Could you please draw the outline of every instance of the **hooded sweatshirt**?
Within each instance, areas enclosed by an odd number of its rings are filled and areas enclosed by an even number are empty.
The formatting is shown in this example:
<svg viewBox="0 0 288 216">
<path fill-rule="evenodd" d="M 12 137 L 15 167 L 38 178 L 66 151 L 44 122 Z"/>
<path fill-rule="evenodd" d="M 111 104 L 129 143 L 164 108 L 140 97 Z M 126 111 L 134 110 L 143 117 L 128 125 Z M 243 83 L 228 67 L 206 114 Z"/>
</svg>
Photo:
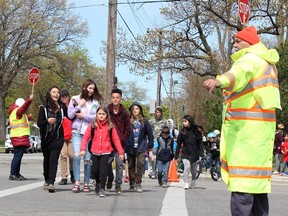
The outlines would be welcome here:
<svg viewBox="0 0 288 216">
<path fill-rule="evenodd" d="M 81 99 L 79 94 L 71 98 L 68 108 L 68 116 L 70 119 L 74 119 L 72 123 L 72 132 L 74 132 L 79 133 L 83 135 L 85 132 L 89 124 L 90 123 L 94 121 L 96 116 L 96 112 L 100 104 L 99 102 L 95 100 L 91 101 L 86 101 L 85 105 L 81 107 L 81 106 L 78 105 L 76 106 L 73 105 L 73 100 L 76 100 L 77 103 L 79 103 Z M 85 115 L 84 119 L 75 118 L 77 112 L 80 112 L 85 114 Z"/>
</svg>

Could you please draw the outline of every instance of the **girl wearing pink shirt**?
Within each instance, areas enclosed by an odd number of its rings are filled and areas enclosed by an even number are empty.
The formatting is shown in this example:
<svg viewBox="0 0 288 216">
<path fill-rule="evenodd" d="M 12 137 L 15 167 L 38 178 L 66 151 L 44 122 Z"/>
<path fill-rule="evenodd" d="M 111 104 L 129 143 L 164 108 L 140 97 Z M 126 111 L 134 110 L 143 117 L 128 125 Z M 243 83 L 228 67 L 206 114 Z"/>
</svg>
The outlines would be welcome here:
<svg viewBox="0 0 288 216">
<path fill-rule="evenodd" d="M 113 151 L 113 147 L 115 147 L 119 155 L 120 160 L 124 160 L 124 152 L 122 148 L 121 143 L 116 130 L 113 125 L 113 124 L 110 120 L 109 112 L 106 106 L 101 105 L 97 110 L 96 117 L 95 121 L 88 126 L 86 131 L 83 136 L 81 143 L 80 151 L 80 155 L 83 156 L 85 155 L 86 148 L 89 141 L 91 137 L 92 139 L 90 150 L 92 157 L 91 155 L 92 165 L 92 170 L 91 172 L 96 181 L 95 192 L 101 197 L 106 197 L 105 192 L 105 187 L 107 179 L 108 164 L 108 160 L 110 155 Z M 93 139 L 91 136 L 92 129 L 94 132 Z"/>
</svg>

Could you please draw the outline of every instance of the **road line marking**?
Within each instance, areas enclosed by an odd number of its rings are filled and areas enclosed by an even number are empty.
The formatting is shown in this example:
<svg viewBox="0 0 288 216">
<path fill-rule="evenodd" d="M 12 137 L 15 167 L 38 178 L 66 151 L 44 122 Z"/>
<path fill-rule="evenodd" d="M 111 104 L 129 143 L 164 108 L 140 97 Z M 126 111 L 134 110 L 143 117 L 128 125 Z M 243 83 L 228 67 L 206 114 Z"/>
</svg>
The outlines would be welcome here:
<svg viewBox="0 0 288 216">
<path fill-rule="evenodd" d="M 34 189 L 38 187 L 43 186 L 44 182 L 43 180 L 42 182 L 38 182 L 25 185 L 12 188 L 0 191 L 0 198 L 3 197 L 22 192 Z"/>
<path fill-rule="evenodd" d="M 40 182 L 33 183 L 20 186 L 11 188 L 9 189 L 1 190 L 0 193 L 0 198 L 3 197 L 19 193 L 34 189 L 40 187 L 42 187 L 44 183 L 44 181 L 40 181 Z M 62 178 L 57 178 L 56 177 L 55 182 L 57 182 Z"/>
<path fill-rule="evenodd" d="M 160 212 L 160 216 L 176 216 L 174 215 L 188 216 L 188 213 L 186 205 L 185 196 L 184 183 L 181 179 L 179 183 L 172 182 L 168 188 L 162 203 L 162 208 Z"/>
</svg>

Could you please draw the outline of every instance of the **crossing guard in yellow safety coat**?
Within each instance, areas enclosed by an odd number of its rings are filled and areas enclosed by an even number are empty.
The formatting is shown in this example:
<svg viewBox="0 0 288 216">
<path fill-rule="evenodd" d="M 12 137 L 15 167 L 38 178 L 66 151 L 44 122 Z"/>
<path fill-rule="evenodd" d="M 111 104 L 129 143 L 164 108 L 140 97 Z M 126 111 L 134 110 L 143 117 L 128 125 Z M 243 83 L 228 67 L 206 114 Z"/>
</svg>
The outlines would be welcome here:
<svg viewBox="0 0 288 216">
<path fill-rule="evenodd" d="M 275 49 L 269 50 L 259 41 L 255 44 L 234 53 L 231 57 L 234 62 L 230 70 L 215 79 L 220 81 L 224 99 L 223 110 L 223 121 L 221 133 L 220 149 L 221 155 L 221 172 L 223 180 L 228 186 L 228 190 L 235 192 L 239 192 L 255 194 L 271 193 L 272 155 L 275 128 L 276 126 L 276 117 L 275 108 L 281 109 L 278 79 L 275 65 L 279 60 L 279 55 Z"/>
</svg>

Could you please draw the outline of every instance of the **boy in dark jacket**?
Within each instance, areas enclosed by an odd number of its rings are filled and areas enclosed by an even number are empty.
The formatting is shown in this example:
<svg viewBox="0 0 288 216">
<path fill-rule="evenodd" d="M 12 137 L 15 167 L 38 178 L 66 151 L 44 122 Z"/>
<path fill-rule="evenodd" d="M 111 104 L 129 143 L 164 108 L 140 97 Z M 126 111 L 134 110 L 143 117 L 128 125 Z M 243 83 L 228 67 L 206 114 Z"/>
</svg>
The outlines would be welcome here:
<svg viewBox="0 0 288 216">
<path fill-rule="evenodd" d="M 152 160 L 155 161 L 155 156 L 157 161 L 156 165 L 158 172 L 158 181 L 159 185 L 166 189 L 167 185 L 168 177 L 169 164 L 170 160 L 174 157 L 173 151 L 174 139 L 169 135 L 170 131 L 168 126 L 163 126 L 162 129 L 160 136 L 157 139 L 154 144 Z"/>
<path fill-rule="evenodd" d="M 113 89 L 111 92 L 111 102 L 108 106 L 111 121 L 116 129 L 121 142 L 121 143 L 123 150 L 125 149 L 125 145 L 126 139 L 131 133 L 130 127 L 131 127 L 130 119 L 130 115 L 129 114 L 121 103 L 122 99 L 122 91 L 119 89 Z M 116 172 L 115 185 L 115 192 L 117 193 L 121 193 L 122 191 L 121 187 L 123 176 L 124 165 L 122 160 L 119 159 L 119 156 L 116 152 L 115 157 Z M 108 174 L 107 189 L 111 189 L 114 176 L 112 168 L 112 161 L 108 165 Z"/>
</svg>

